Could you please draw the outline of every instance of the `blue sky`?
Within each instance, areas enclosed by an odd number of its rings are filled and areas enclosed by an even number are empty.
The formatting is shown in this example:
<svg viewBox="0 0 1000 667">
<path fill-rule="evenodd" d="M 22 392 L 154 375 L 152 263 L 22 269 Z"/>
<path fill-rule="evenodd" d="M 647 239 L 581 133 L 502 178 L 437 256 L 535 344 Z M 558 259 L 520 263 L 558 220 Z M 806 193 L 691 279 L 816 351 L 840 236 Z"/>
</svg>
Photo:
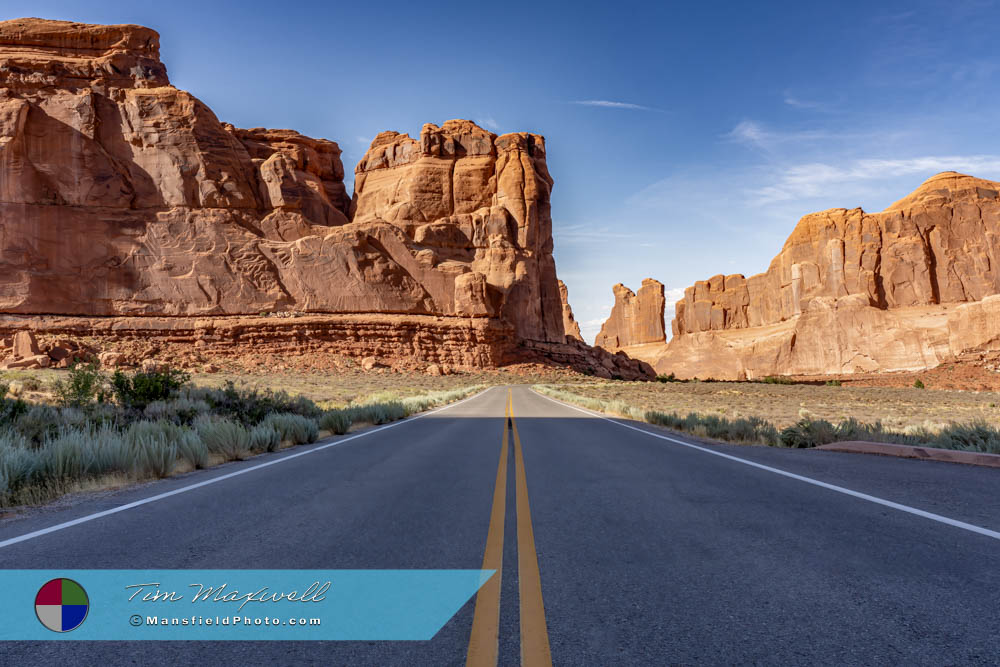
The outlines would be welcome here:
<svg viewBox="0 0 1000 667">
<path fill-rule="evenodd" d="M 643 277 L 656 277 L 668 287 L 671 304 L 685 286 L 718 273 L 754 273 L 764 270 L 802 214 L 831 207 L 882 209 L 940 170 L 953 169 L 1000 181 L 1000 123 L 995 122 L 1000 94 L 999 16 L 995 2 L 976 0 L 885 2 L 617 2 L 613 3 L 257 2 L 142 2 L 5 1 L 5 18 L 30 16 L 98 23 L 141 23 L 161 32 L 161 52 L 173 84 L 202 98 L 221 119 L 243 127 L 286 127 L 339 142 L 349 173 L 378 131 L 389 129 L 417 134 L 423 123 L 468 117 L 496 132 L 531 131 L 546 135 L 550 170 L 554 176 L 553 215 L 557 266 L 588 340 L 610 310 L 614 282 L 637 288 Z"/>
</svg>

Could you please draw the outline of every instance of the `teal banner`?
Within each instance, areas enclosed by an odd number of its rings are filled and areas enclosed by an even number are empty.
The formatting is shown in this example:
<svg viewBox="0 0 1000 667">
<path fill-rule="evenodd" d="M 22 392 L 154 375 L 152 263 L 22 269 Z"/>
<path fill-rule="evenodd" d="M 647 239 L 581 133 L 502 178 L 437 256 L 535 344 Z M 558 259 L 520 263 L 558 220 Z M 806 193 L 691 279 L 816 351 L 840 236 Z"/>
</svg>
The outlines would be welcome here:
<svg viewBox="0 0 1000 667">
<path fill-rule="evenodd" d="M 496 571 L 492 570 L 0 570 L 0 640 L 384 640 L 430 640 Z"/>
</svg>

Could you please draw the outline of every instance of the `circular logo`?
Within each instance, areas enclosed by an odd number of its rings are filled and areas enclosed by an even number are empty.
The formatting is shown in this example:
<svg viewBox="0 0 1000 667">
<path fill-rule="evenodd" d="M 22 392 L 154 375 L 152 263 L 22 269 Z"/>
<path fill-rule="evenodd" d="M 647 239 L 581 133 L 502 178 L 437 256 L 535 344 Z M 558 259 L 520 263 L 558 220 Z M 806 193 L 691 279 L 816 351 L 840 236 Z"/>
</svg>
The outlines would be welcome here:
<svg viewBox="0 0 1000 667">
<path fill-rule="evenodd" d="M 58 578 L 49 581 L 40 588 L 36 596 L 35 603 L 36 616 L 43 625 L 49 629 L 58 632 L 66 632 L 74 630 L 82 624 L 87 616 L 89 609 L 89 599 L 84 589 L 75 581 L 65 578 Z"/>
</svg>

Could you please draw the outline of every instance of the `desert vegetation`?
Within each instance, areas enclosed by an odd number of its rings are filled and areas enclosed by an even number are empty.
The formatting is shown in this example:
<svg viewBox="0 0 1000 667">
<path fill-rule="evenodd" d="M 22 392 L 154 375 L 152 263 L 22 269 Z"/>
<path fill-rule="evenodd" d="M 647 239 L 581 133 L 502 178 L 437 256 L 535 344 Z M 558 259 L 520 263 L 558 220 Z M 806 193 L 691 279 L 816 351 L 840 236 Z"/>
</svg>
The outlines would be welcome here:
<svg viewBox="0 0 1000 667">
<path fill-rule="evenodd" d="M 1000 429 L 980 415 L 963 422 L 954 421 L 938 424 L 927 421 L 893 429 L 879 420 L 867 422 L 852 416 L 834 422 L 811 414 L 808 410 L 800 409 L 798 419 L 790 422 L 774 421 L 755 415 L 724 415 L 726 403 L 719 403 L 703 411 L 689 411 L 685 414 L 663 407 L 671 399 L 669 394 L 653 395 L 643 392 L 656 391 L 656 385 L 635 388 L 632 395 L 621 386 L 635 383 L 583 383 L 569 386 L 536 385 L 532 388 L 543 394 L 597 411 L 650 423 L 699 437 L 743 444 L 756 444 L 796 448 L 808 448 L 840 441 L 855 440 L 913 445 L 1000 454 Z M 811 391 L 844 391 L 835 385 L 807 388 Z M 985 411 L 996 410 L 996 402 L 984 402 Z M 970 400 L 979 394 L 968 392 L 961 399 Z M 785 388 L 785 383 L 767 383 L 761 386 L 780 385 Z M 886 410 L 891 414 L 892 406 L 886 403 Z M 602 396 L 609 391 L 613 398 Z M 659 409 L 648 406 L 653 402 Z"/>
<path fill-rule="evenodd" d="M 94 362 L 77 365 L 60 375 L 38 377 L 24 374 L 0 378 L 0 507 L 45 502 L 72 490 L 113 486 L 162 477 L 316 441 L 322 434 L 342 434 L 367 424 L 383 424 L 468 396 L 483 385 L 466 386 L 402 396 L 387 389 L 340 403 L 317 402 L 306 396 L 228 381 L 217 387 L 197 386 L 184 371 L 168 368 L 107 373 Z"/>
</svg>

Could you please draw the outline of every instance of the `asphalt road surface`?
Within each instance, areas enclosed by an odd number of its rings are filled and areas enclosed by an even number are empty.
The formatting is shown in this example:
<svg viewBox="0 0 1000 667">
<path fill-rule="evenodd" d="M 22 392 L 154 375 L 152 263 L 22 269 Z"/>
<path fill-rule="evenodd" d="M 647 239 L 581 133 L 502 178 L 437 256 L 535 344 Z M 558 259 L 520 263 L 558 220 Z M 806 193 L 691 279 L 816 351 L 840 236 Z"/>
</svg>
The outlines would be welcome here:
<svg viewBox="0 0 1000 667">
<path fill-rule="evenodd" d="M 603 418 L 517 387 L 495 387 L 471 399 L 337 445 L 294 458 L 96 518 L 94 514 L 304 451 L 302 447 L 0 521 L 0 568 L 396 569 L 494 567 L 500 570 L 430 642 L 12 642 L 0 645 L 0 665 L 262 664 L 375 665 L 547 664 L 568 665 L 765 664 L 1000 664 L 1000 472 L 952 464 L 803 450 L 704 445 L 644 424 Z"/>
</svg>

